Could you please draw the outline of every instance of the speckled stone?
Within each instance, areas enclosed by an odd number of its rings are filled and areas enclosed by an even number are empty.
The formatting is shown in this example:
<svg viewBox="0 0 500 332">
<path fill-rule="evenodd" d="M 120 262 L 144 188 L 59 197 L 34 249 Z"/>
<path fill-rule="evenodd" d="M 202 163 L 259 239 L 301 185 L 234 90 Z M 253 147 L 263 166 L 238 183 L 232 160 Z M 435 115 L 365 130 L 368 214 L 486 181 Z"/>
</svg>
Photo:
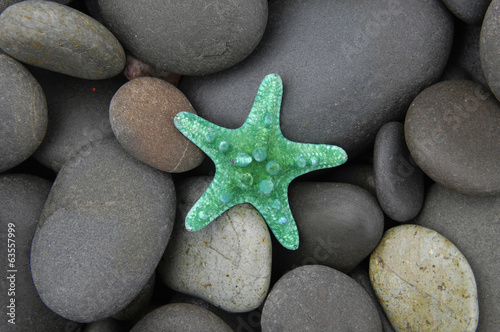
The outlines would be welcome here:
<svg viewBox="0 0 500 332">
<path fill-rule="evenodd" d="M 206 309 L 190 304 L 178 303 L 180 304 L 169 304 L 158 308 L 148 314 L 134 326 L 130 332 L 144 332 L 173 331 L 198 332 L 200 331 L 215 332 L 232 332 L 232 329 L 221 319 Z"/>
<path fill-rule="evenodd" d="M 158 267 L 157 272 L 167 286 L 179 292 L 197 296 L 229 312 L 243 312 L 250 311 L 258 307 L 264 300 L 268 291 L 271 274 L 271 239 L 266 223 L 256 209 L 249 204 L 240 204 L 230 209 L 204 228 L 195 232 L 189 232 L 185 229 L 184 222 L 187 213 L 211 182 L 211 177 L 195 177 L 187 180 L 177 185 L 178 193 L 178 210 L 172 238 Z"/>
<path fill-rule="evenodd" d="M 493 0 L 489 6 L 483 21 L 480 36 L 479 46 L 481 63 L 482 68 L 488 84 L 492 92 L 495 94 L 496 98 L 500 100 L 500 59 L 498 55 L 500 48 L 500 0 Z"/>
<path fill-rule="evenodd" d="M 365 190 L 357 186 L 343 183 L 311 182 L 297 182 L 290 185 L 289 200 L 291 209 L 299 230 L 300 244 L 298 250 L 292 251 L 279 248 L 275 248 L 275 267 L 283 265 L 284 270 L 289 270 L 293 267 L 304 265 L 319 264 L 329 266 L 345 273 L 349 272 L 371 253 L 378 243 L 383 234 L 384 222 L 384 216 L 375 198 Z"/>
<path fill-rule="evenodd" d="M 385 233 L 379 245 L 372 254 L 370 260 L 370 279 L 376 293 L 388 317 L 396 331 L 475 331 L 478 322 L 479 314 L 477 290 L 473 272 L 465 257 L 450 241 L 435 231 L 418 225 L 407 224 L 392 228 Z"/>
<path fill-rule="evenodd" d="M 473 269 L 478 288 L 480 317 L 477 332 L 483 332 L 495 331 L 500 325 L 500 307 L 497 302 L 500 297 L 500 248 L 499 244 L 500 232 L 500 195 L 485 197 L 477 197 L 460 194 L 435 183 L 428 189 L 423 209 L 415 221 L 418 224 L 435 230 L 454 243 L 465 256 Z"/>
<path fill-rule="evenodd" d="M 119 87 L 126 82 L 125 78 L 120 76 L 110 79 L 94 81 L 81 79 L 37 68 L 30 69 L 40 83 L 47 99 L 48 115 L 48 125 L 47 132 L 42 143 L 34 154 L 34 158 L 44 165 L 58 172 L 66 161 L 72 157 L 86 145 L 92 142 L 114 137 L 109 120 L 109 104 L 114 94 Z"/>
<path fill-rule="evenodd" d="M 476 24 L 481 24 L 487 9 L 491 2 L 491 0 L 484 0 L 480 1 L 474 0 L 443 0 L 443 2 L 453 14 L 461 20 L 471 25 Z"/>
<path fill-rule="evenodd" d="M 347 331 L 358 332 L 381 331 L 381 324 L 378 312 L 368 294 L 358 283 L 348 276 L 332 268 L 320 265 L 310 265 L 297 268 L 287 273 L 279 279 L 273 287 L 265 303 L 262 314 L 262 331 L 323 331 L 342 332 Z"/>
<path fill-rule="evenodd" d="M 90 322 L 112 316 L 127 306 L 145 286 L 153 273 L 165 249 L 172 229 L 176 203 L 174 187 L 169 174 L 160 172 L 138 161 L 125 152 L 114 139 L 92 143 L 67 162 L 60 171 L 53 185 L 41 216 L 33 241 L 31 255 L 31 267 L 33 280 L 43 302 L 61 316 L 80 322 Z"/>
<path fill-rule="evenodd" d="M 424 196 L 424 179 L 422 171 L 414 162 L 405 143 L 404 130 L 403 124 L 398 122 L 389 122 L 380 129 L 375 139 L 373 163 L 377 198 L 384 213 L 394 220 L 401 222 L 408 221 L 416 216 L 422 207 Z"/>
<path fill-rule="evenodd" d="M 48 119 L 46 100 L 42 89 L 36 80 L 24 66 L 17 61 L 6 55 L 0 54 L 0 154 L 0 173 L 21 163 L 33 154 L 42 141 L 46 132 Z"/>
<path fill-rule="evenodd" d="M 494 97 L 479 84 L 469 81 L 444 81 L 436 84 L 426 89 L 415 98 L 407 113 L 405 121 L 405 139 L 411 154 L 413 158 L 422 171 L 435 181 L 454 190 L 464 193 L 479 195 L 488 195 L 500 193 L 500 155 L 499 151 L 500 139 L 500 104 Z"/>
<path fill-rule="evenodd" d="M 205 155 L 201 150 L 177 130 L 173 121 L 176 114 L 182 111 L 196 113 L 187 99 L 175 86 L 160 79 L 148 77 L 141 77 L 128 82 L 118 90 L 111 101 L 109 108 L 109 116 L 113 132 L 120 143 L 129 153 L 143 162 L 151 166 L 166 172 L 182 172 L 192 169 L 201 164 Z"/>
<path fill-rule="evenodd" d="M 10 6 L 0 14 L 0 46 L 5 52 L 18 60 L 32 65 L 84 79 L 100 79 L 109 78 L 117 75 L 123 70 L 125 63 L 125 53 L 119 42 L 110 31 L 97 21 L 79 11 L 64 5 L 50 1 L 23 1 Z"/>
<path fill-rule="evenodd" d="M 27 331 L 37 332 L 54 331 L 65 331 L 66 327 L 80 328 L 78 324 L 67 320 L 51 311 L 40 299 L 32 280 L 29 260 L 30 258 L 31 242 L 35 232 L 37 223 L 50 190 L 51 182 L 35 176 L 24 174 L 7 174 L 0 177 L 0 248 L 5 254 L 4 267 L 7 271 L 7 244 L 8 224 L 13 222 L 15 231 L 14 243 L 15 247 L 15 284 L 15 325 L 8 323 L 11 317 L 7 315 L 9 302 L 8 290 L 10 286 L 7 277 L 9 273 L 3 274 L 0 280 L 0 304 L 2 308 L 4 317 L 0 320 L 0 330 L 4 332 Z"/>
<path fill-rule="evenodd" d="M 344 148 L 351 159 L 372 144 L 378 129 L 387 122 L 402 117 L 408 105 L 418 92 L 439 79 L 447 61 L 453 38 L 453 17 L 440 1 L 402 0 L 361 1 L 280 0 L 269 2 L 269 22 L 261 42 L 248 58 L 230 69 L 217 73 L 200 77 L 183 77 L 178 88 L 184 92 L 200 116 L 218 125 L 228 128 L 238 128 L 243 124 L 253 103 L 256 89 L 262 78 L 271 73 L 277 73 L 282 77 L 285 91 L 280 118 L 281 126 L 284 136 L 292 141 L 333 144 Z"/>
<path fill-rule="evenodd" d="M 230 67 L 241 61 L 251 53 L 260 40 L 266 27 L 268 6 L 266 0 L 221 0 L 214 2 L 207 0 L 174 2 L 158 0 L 149 1 L 147 5 L 131 0 L 98 0 L 104 22 L 133 54 L 156 68 L 183 75 L 197 75 L 213 73 Z"/>
</svg>

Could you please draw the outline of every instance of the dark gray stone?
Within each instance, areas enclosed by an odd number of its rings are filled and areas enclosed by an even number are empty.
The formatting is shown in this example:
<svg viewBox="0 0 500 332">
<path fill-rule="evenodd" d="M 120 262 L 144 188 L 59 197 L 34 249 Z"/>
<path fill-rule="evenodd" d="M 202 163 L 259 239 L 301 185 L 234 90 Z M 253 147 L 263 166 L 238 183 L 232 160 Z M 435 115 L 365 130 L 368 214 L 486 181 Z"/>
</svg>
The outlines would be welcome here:
<svg viewBox="0 0 500 332">
<path fill-rule="evenodd" d="M 336 182 L 347 183 L 359 186 L 368 191 L 375 197 L 376 197 L 375 183 L 373 167 L 371 164 L 356 162 L 349 162 L 326 172 L 322 177 L 322 181 Z"/>
<path fill-rule="evenodd" d="M 405 123 L 405 136 L 406 142 L 413 158 L 422 171 L 435 181 L 445 186 L 466 194 L 485 195 L 500 193 L 500 155 L 499 151 L 500 141 L 500 105 L 490 92 L 485 90 L 480 84 L 470 81 L 445 81 L 434 85 L 421 92 L 412 103 L 407 113 Z"/>
<path fill-rule="evenodd" d="M 289 272 L 279 279 L 272 289 L 264 305 L 262 316 L 262 331 L 358 331 L 362 332 L 375 331 L 382 331 L 379 315 L 375 306 L 366 291 L 354 280 L 348 276 L 332 268 L 320 265 L 314 265 L 300 267 Z"/>
<path fill-rule="evenodd" d="M 114 94 L 120 86 L 127 82 L 125 78 L 120 75 L 112 79 L 95 81 L 81 79 L 40 69 L 38 70 L 31 70 L 42 86 L 47 100 L 48 114 L 48 125 L 47 132 L 42 143 L 34 154 L 35 159 L 58 173 L 64 163 L 77 153 L 81 148 L 91 142 L 114 137 L 109 120 L 109 104 Z"/>
<path fill-rule="evenodd" d="M 488 7 L 492 0 L 485 0 L 481 1 L 473 0 L 442 0 L 445 4 L 452 13 L 461 20 L 469 24 L 481 24 L 484 16 Z"/>
<path fill-rule="evenodd" d="M 115 140 L 103 140 L 86 146 L 63 166 L 54 183 L 41 216 L 33 242 L 31 256 L 31 266 L 33 279 L 42 300 L 54 311 L 64 317 L 80 322 L 90 322 L 112 316 L 127 306 L 144 287 L 153 273 L 167 244 L 173 225 L 176 199 L 172 180 L 169 174 L 157 171 L 136 160 L 125 152 Z"/>
<path fill-rule="evenodd" d="M 77 10 L 52 1 L 23 1 L 10 6 L 0 14 L 0 47 L 8 54 L 22 62 L 61 73 L 85 79 L 103 79 L 116 76 L 123 70 L 125 63 L 125 54 L 123 48 L 113 34 L 97 21 Z"/>
<path fill-rule="evenodd" d="M 479 44 L 481 64 L 487 82 L 490 88 L 497 98 L 500 100 L 500 58 L 498 55 L 500 48 L 500 0 L 493 0 L 488 8 L 488 9 L 484 18 L 481 30 Z"/>
<path fill-rule="evenodd" d="M 435 230 L 452 242 L 463 254 L 467 259 L 474 273 L 478 290 L 479 310 L 480 316 L 477 331 L 482 332 L 496 331 L 500 325 L 500 307 L 497 302 L 500 297 L 500 250 L 499 246 L 500 230 L 500 196 L 478 197 L 463 195 L 434 183 L 427 192 L 424 205 L 421 212 L 414 222 L 418 224 Z"/>
<path fill-rule="evenodd" d="M 17 61 L 6 55 L 0 55 L 0 173 L 21 163 L 33 154 L 42 141 L 46 132 L 48 119 L 46 100 L 42 89 L 36 80 L 24 66 Z"/>
<path fill-rule="evenodd" d="M 398 122 L 391 122 L 384 125 L 379 131 L 376 137 L 374 148 L 374 170 L 377 198 L 383 211 L 392 219 L 401 222 L 407 221 L 415 217 L 421 209 L 424 198 L 424 180 L 422 171 L 414 162 L 405 143 L 403 124 Z"/>
<path fill-rule="evenodd" d="M 267 17 L 267 0 L 221 0 L 214 2 L 208 0 L 198 1 L 179 1 L 175 2 L 156 0 L 143 3 L 131 0 L 98 0 L 101 14 L 106 24 L 135 56 L 157 68 L 183 75 L 198 75 L 212 73 L 231 67 L 248 56 L 258 44 L 266 27 Z"/>
<path fill-rule="evenodd" d="M 191 304 L 181 303 L 176 304 L 169 304 L 161 307 L 151 312 L 135 325 L 130 332 L 154 332 L 167 330 L 172 331 L 199 332 L 199 331 L 216 332 L 231 332 L 232 330 L 224 321 L 206 309 Z"/>
<path fill-rule="evenodd" d="M 268 27 L 257 49 L 246 59 L 231 69 L 218 73 L 201 77 L 183 77 L 178 87 L 184 92 L 199 115 L 212 122 L 228 128 L 236 128 L 242 125 L 249 113 L 261 80 L 269 73 L 277 73 L 282 77 L 284 84 L 284 95 L 281 114 L 281 125 L 284 136 L 292 141 L 335 144 L 347 150 L 350 158 L 359 153 L 372 142 L 379 128 L 387 122 L 403 117 L 408 105 L 418 92 L 439 79 L 447 61 L 452 42 L 453 26 L 451 15 L 440 1 L 400 0 L 364 1 L 325 1 L 278 0 L 270 2 Z"/>
<path fill-rule="evenodd" d="M 276 248 L 275 264 L 284 264 L 284 268 L 288 270 L 296 266 L 315 264 L 326 265 L 347 273 L 367 257 L 376 246 L 382 236 L 384 225 L 384 216 L 375 198 L 367 191 L 357 186 L 340 183 L 314 182 L 297 182 L 290 185 L 289 196 L 290 206 L 299 231 L 300 242 L 298 250 L 292 251 Z"/>
<path fill-rule="evenodd" d="M 5 255 L 5 270 L 15 270 L 15 288 L 13 296 L 9 296 L 10 281 L 6 277 L 13 273 L 8 273 L 0 279 L 1 303 L 4 318 L 0 319 L 0 330 L 4 332 L 17 331 L 31 331 L 35 332 L 56 331 L 71 331 L 66 327 L 78 328 L 78 324 L 65 319 L 52 311 L 41 301 L 32 280 L 30 266 L 30 258 L 31 242 L 35 232 L 37 223 L 50 190 L 51 182 L 35 176 L 22 174 L 10 174 L 0 176 L 0 238 L 1 248 Z M 7 267 L 8 249 L 14 249 L 15 260 L 13 267 Z M 11 298 L 15 298 L 15 318 L 5 314 L 11 311 L 7 307 Z M 8 242 L 8 228 L 11 223 L 15 225 L 12 240 Z M 7 321 L 14 318 L 15 325 Z"/>
</svg>

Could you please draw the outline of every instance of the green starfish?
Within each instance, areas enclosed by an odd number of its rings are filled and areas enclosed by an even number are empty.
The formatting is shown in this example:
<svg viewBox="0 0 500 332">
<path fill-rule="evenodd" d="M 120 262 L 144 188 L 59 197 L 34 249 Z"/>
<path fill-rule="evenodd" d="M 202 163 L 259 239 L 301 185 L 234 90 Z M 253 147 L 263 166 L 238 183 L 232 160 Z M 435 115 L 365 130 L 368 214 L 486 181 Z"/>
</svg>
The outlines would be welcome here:
<svg viewBox="0 0 500 332">
<path fill-rule="evenodd" d="M 239 129 L 229 129 L 218 126 L 194 114 L 186 112 L 179 112 L 174 119 L 175 126 L 215 162 L 216 172 L 212 182 L 205 192 L 188 213 L 185 223 L 187 230 L 194 231 L 201 229 L 234 205 L 242 203 L 251 203 L 261 214 L 280 243 L 285 247 L 293 250 L 298 248 L 299 238 L 297 227 L 291 212 L 288 200 L 288 186 L 294 178 L 314 170 L 338 166 L 347 161 L 347 154 L 343 149 L 337 146 L 321 144 L 309 144 L 293 142 L 285 138 L 281 133 L 279 117 L 283 90 L 281 78 L 276 74 L 270 74 L 262 81 L 250 113 L 244 124 Z"/>
</svg>

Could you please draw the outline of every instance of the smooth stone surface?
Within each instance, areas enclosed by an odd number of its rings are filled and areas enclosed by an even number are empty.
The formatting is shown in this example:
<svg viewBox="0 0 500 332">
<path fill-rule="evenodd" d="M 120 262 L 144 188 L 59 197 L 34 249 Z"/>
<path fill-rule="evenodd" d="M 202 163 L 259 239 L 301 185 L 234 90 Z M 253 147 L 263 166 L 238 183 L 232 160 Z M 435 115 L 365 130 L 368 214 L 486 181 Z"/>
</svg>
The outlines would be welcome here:
<svg viewBox="0 0 500 332">
<path fill-rule="evenodd" d="M 7 170 L 19 164 L 31 156 L 41 143 L 46 132 L 48 119 L 46 100 L 42 89 L 36 80 L 24 66 L 17 61 L 6 55 L 0 54 L 0 163 L 0 172 Z"/>
<path fill-rule="evenodd" d="M 498 239 L 500 238 L 500 196 L 478 197 L 464 195 L 436 184 L 428 190 L 423 208 L 415 222 L 420 225 L 434 229 L 454 243 L 467 258 L 474 272 L 478 290 L 480 317 L 477 332 L 483 332 L 495 331 L 500 325 L 500 308 L 497 303 L 500 296 L 500 248 Z"/>
<path fill-rule="evenodd" d="M 389 229 L 384 235 L 379 245 L 372 254 L 370 258 L 370 279 L 374 289 L 388 317 L 396 331 L 475 331 L 478 322 L 479 314 L 477 290 L 473 272 L 465 257 L 450 241 L 435 231 L 418 225 L 406 224 Z"/>
<path fill-rule="evenodd" d="M 94 81 L 81 79 L 40 69 L 31 70 L 42 86 L 47 100 L 48 112 L 48 125 L 47 132 L 42 143 L 33 155 L 39 162 L 57 172 L 62 168 L 63 164 L 89 143 L 107 138 L 112 138 L 113 134 L 109 120 L 109 104 L 113 95 L 120 86 L 126 82 L 125 78 L 118 76 L 112 79 Z"/>
<path fill-rule="evenodd" d="M 493 0 L 488 8 L 488 9 L 484 18 L 481 30 L 479 44 L 481 64 L 487 82 L 492 92 L 495 94 L 496 98 L 500 100 L 500 59 L 498 55 L 500 48 L 500 0 Z"/>
<path fill-rule="evenodd" d="M 373 163 L 377 198 L 384 213 L 394 220 L 401 222 L 408 221 L 416 216 L 420 210 L 422 206 L 424 198 L 424 180 L 423 173 L 413 160 L 407 147 L 405 141 L 403 124 L 398 122 L 391 122 L 384 125 L 379 131 L 375 139 Z"/>
<path fill-rule="evenodd" d="M 318 264 L 329 266 L 345 273 L 349 272 L 371 253 L 378 243 L 383 234 L 384 222 L 384 216 L 375 198 L 365 190 L 357 186 L 340 183 L 314 182 L 295 182 L 290 186 L 289 199 L 291 209 L 299 230 L 300 242 L 299 248 L 294 251 L 275 248 L 275 267 L 283 264 L 284 269 L 288 270 L 295 266 Z"/>
<path fill-rule="evenodd" d="M 20 61 L 39 67 L 77 77 L 87 79 L 101 79 L 110 78 L 117 75 L 123 70 L 125 63 L 125 54 L 123 48 L 113 34 L 97 21 L 79 11 L 64 5 L 50 1 L 23 1 L 10 6 L 0 14 L 0 47 L 8 54 Z"/>
<path fill-rule="evenodd" d="M 35 232 L 37 223 L 50 190 L 51 182 L 47 180 L 31 175 L 21 174 L 10 174 L 0 176 L 0 238 L 1 248 L 5 255 L 4 269 L 9 270 L 7 261 L 8 245 L 8 224 L 14 223 L 15 237 L 10 238 L 9 245 L 14 243 L 15 267 L 11 270 L 17 270 L 15 274 L 15 296 L 7 296 L 10 285 L 7 272 L 0 280 L 0 303 L 4 312 L 0 324 L 0 330 L 4 332 L 23 331 L 43 332 L 48 331 L 64 331 L 66 327 L 73 327 L 77 329 L 80 325 L 67 320 L 51 311 L 40 299 L 32 280 L 30 266 L 30 258 L 31 242 Z M 6 315 L 9 311 L 7 307 L 11 298 L 15 298 L 15 325 L 8 322 L 12 317 Z"/>
<path fill-rule="evenodd" d="M 156 277 L 156 273 L 153 273 L 149 279 L 146 284 L 135 298 L 123 309 L 119 312 L 113 315 L 112 318 L 122 321 L 130 321 L 137 318 L 144 312 L 147 310 L 147 307 L 150 303 L 153 296 L 155 285 Z"/>
<path fill-rule="evenodd" d="M 173 121 L 176 114 L 182 111 L 196 113 L 186 97 L 173 85 L 157 78 L 142 77 L 130 81 L 121 87 L 113 97 L 109 106 L 109 116 L 113 132 L 120 143 L 129 153 L 143 162 L 162 171 L 178 173 L 192 169 L 200 165 L 205 155 L 200 149 L 177 130 Z"/>
<path fill-rule="evenodd" d="M 189 232 L 185 229 L 184 222 L 187 213 L 211 182 L 211 177 L 195 177 L 178 184 L 178 210 L 172 238 L 158 267 L 157 272 L 166 285 L 170 288 L 179 292 L 197 296 L 229 312 L 243 312 L 250 311 L 258 307 L 264 300 L 268 291 L 271 274 L 271 239 L 266 223 L 256 209 L 249 204 L 240 204 L 230 209 L 204 228 L 195 232 Z"/>
<path fill-rule="evenodd" d="M 406 142 L 413 158 L 422 171 L 435 181 L 454 190 L 464 193 L 478 195 L 489 195 L 500 193 L 500 155 L 499 151 L 500 141 L 500 104 L 494 97 L 479 84 L 469 81 L 445 81 L 431 86 L 418 95 L 411 105 L 407 113 L 405 123 L 405 136 Z"/>
<path fill-rule="evenodd" d="M 474 0 L 443 0 L 443 2 L 453 14 L 461 20 L 471 25 L 476 24 L 481 24 L 484 16 L 488 7 L 492 0 L 484 0 L 480 1 Z"/>
<path fill-rule="evenodd" d="M 132 0 L 98 0 L 104 22 L 134 55 L 157 68 L 183 75 L 197 75 L 213 73 L 230 67 L 247 57 L 258 44 L 266 27 L 268 6 L 266 0 L 220 0 L 215 3 L 209 0 L 173 2 L 157 0 L 149 1 L 148 5 L 142 5 Z"/>
<path fill-rule="evenodd" d="M 74 321 L 87 322 L 99 320 L 115 314 L 127 306 L 144 287 L 154 271 L 166 246 L 172 229 L 176 202 L 174 188 L 170 175 L 153 169 L 128 155 L 115 140 L 105 140 L 92 143 L 64 165 L 54 183 L 41 216 L 33 242 L 31 256 L 31 266 L 33 279 L 42 300 L 55 312 Z"/>
<path fill-rule="evenodd" d="M 180 304 L 168 304 L 156 309 L 147 315 L 132 328 L 131 332 L 146 332 L 169 331 L 175 331 L 196 332 L 200 331 L 215 332 L 231 332 L 232 330 L 224 321 L 206 309 L 190 304 L 178 303 Z"/>
<path fill-rule="evenodd" d="M 379 128 L 385 123 L 402 117 L 406 111 L 407 106 L 419 91 L 436 81 L 441 75 L 451 48 L 453 29 L 451 15 L 439 1 L 402 0 L 362 1 L 355 3 L 348 1 L 324 1 L 279 0 L 270 2 L 268 27 L 256 50 L 246 59 L 231 69 L 216 74 L 199 77 L 183 77 L 179 85 L 180 90 L 184 92 L 200 116 L 216 124 L 229 128 L 236 128 L 242 125 L 250 110 L 254 100 L 256 88 L 267 74 L 277 73 L 283 78 L 284 94 L 280 121 L 284 136 L 292 141 L 338 145 L 347 151 L 350 159 L 372 143 Z"/>
<path fill-rule="evenodd" d="M 289 272 L 280 278 L 273 287 L 265 303 L 262 314 L 262 331 L 361 331 L 365 332 L 372 331 L 381 331 L 381 325 L 379 315 L 372 301 L 367 293 L 358 283 L 348 276 L 332 268 L 320 265 L 312 265 L 297 268 Z"/>
</svg>

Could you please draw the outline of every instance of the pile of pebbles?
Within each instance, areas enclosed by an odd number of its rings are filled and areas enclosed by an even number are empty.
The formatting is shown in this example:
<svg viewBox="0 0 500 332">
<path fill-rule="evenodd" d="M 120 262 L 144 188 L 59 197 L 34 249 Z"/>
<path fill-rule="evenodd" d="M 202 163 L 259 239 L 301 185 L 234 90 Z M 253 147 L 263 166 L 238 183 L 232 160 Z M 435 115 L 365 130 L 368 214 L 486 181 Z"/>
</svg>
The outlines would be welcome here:
<svg viewBox="0 0 500 332">
<path fill-rule="evenodd" d="M 153 1 L 113 0 L 35 1 L 0 0 L 0 233 L 3 255 L 7 256 L 7 239 L 15 228 L 15 295 L 11 294 L 12 279 L 1 278 L 1 331 L 396 331 L 411 330 L 495 331 L 500 325 L 500 247 L 500 1 L 447 0 L 311 1 L 289 0 Z M 209 158 L 174 127 L 173 118 L 180 111 L 192 112 L 222 127 L 239 128 L 248 116 L 261 80 L 269 73 L 278 73 L 285 83 L 280 122 L 284 137 L 297 142 L 334 144 L 346 149 L 350 161 L 339 167 L 298 177 L 289 188 L 289 202 L 300 233 L 300 248 L 295 251 L 284 250 L 273 237 L 261 215 L 249 204 L 236 205 L 200 231 L 190 233 L 183 226 L 185 215 L 212 181 L 215 169 Z M 6 310 L 14 298 L 14 317 Z"/>
</svg>

